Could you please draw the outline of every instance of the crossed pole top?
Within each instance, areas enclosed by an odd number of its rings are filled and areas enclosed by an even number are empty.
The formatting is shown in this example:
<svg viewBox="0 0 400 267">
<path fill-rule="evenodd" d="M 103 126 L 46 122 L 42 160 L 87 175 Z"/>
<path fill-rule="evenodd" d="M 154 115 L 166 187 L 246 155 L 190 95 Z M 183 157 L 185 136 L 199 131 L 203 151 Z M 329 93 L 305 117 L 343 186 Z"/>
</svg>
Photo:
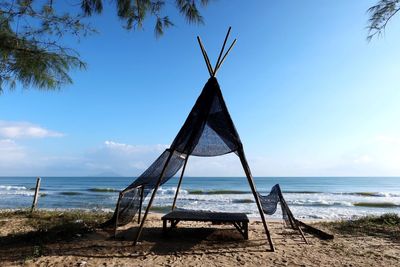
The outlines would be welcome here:
<svg viewBox="0 0 400 267">
<path fill-rule="evenodd" d="M 235 44 L 237 40 L 235 38 L 234 40 L 224 55 L 223 54 L 229 35 L 230 35 L 231 27 L 229 27 L 229 28 L 224 41 L 216 63 L 214 69 L 211 65 L 209 58 L 202 42 L 199 36 L 197 36 L 197 39 L 201 50 L 205 61 L 207 66 L 208 71 L 211 77 L 215 77 L 217 72 L 218 71 L 225 60 L 227 56 Z"/>
</svg>

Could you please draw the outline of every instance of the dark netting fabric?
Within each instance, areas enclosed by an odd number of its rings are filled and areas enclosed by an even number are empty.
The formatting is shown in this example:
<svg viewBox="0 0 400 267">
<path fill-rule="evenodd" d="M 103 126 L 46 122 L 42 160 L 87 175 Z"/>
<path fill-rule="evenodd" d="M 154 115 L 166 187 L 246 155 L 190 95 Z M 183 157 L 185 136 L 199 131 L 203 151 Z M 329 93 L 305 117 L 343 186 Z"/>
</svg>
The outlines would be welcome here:
<svg viewBox="0 0 400 267">
<path fill-rule="evenodd" d="M 167 166 L 162 179 L 161 185 L 170 179 L 183 165 L 187 155 L 204 156 L 216 156 L 239 151 L 237 150 L 242 149 L 242 144 L 224 101 L 218 82 L 215 77 L 211 77 L 206 84 L 186 120 L 172 144 L 169 150 L 165 151 L 147 170 L 122 192 L 117 208 L 112 219 L 107 224 L 114 222 L 118 216 L 118 224 L 122 225 L 130 222 L 138 211 L 140 206 L 141 200 L 147 196 L 156 186 L 158 180 L 163 171 L 164 166 Z M 141 196 L 143 191 L 143 198 Z"/>
<path fill-rule="evenodd" d="M 264 213 L 268 215 L 272 215 L 276 212 L 277 208 L 277 206 L 280 200 L 279 195 L 279 186 L 278 184 L 274 186 L 273 186 L 270 192 L 267 196 L 262 196 L 262 195 L 258 193 L 258 195 L 260 199 Z"/>
<path fill-rule="evenodd" d="M 123 195 L 120 199 L 119 204 L 118 202 L 119 207 L 115 212 L 112 221 L 115 222 L 116 215 L 118 209 L 118 225 L 124 225 L 131 222 L 138 211 L 140 206 L 141 196 L 141 188 L 132 188 L 132 190 L 128 191 L 125 193 Z"/>
<path fill-rule="evenodd" d="M 121 192 L 121 196 L 117 207 L 111 220 L 104 225 L 114 224 L 118 214 L 118 225 L 124 225 L 132 221 L 134 217 L 137 213 L 140 207 L 141 199 L 146 197 L 155 187 L 165 165 L 166 167 L 160 186 L 166 182 L 178 172 L 178 171 L 183 165 L 186 155 L 175 151 L 171 156 L 171 150 L 167 150 L 162 153 L 152 165 L 130 185 L 126 189 Z M 143 196 L 140 195 L 143 191 Z"/>
<path fill-rule="evenodd" d="M 277 185 L 273 186 L 270 192 L 267 196 L 262 196 L 261 194 L 257 193 L 261 203 L 262 208 L 265 214 L 272 215 L 276 212 L 278 203 L 280 203 L 283 219 L 286 225 L 286 226 L 290 227 L 295 228 L 294 219 L 292 214 L 283 197 L 279 184 L 275 184 Z"/>
<path fill-rule="evenodd" d="M 171 150 L 168 149 L 162 153 L 152 165 L 141 175 L 130 185 L 124 191 L 132 188 L 136 188 L 144 185 L 146 189 L 153 189 L 155 186 L 169 158 L 169 161 L 165 170 L 161 185 L 170 179 L 182 167 L 186 157 L 187 156 L 176 151 L 175 150 L 171 156 Z"/>
<path fill-rule="evenodd" d="M 189 115 L 172 144 L 171 149 L 186 154 L 198 156 L 217 156 L 237 151 L 242 145 L 239 137 L 228 111 L 225 103 L 218 83 L 216 78 L 212 77 L 207 82 Z"/>
</svg>

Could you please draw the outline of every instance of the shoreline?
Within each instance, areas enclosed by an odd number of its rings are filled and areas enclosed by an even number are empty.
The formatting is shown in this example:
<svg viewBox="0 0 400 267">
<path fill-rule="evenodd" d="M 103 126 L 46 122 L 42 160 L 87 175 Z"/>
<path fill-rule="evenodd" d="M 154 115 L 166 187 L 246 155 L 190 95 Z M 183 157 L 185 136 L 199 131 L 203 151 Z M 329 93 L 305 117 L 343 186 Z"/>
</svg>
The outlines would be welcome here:
<svg viewBox="0 0 400 267">
<path fill-rule="evenodd" d="M 99 209 L 89 209 L 67 208 L 53 208 L 55 209 L 47 208 L 42 208 L 38 209 L 35 209 L 35 211 L 54 212 L 81 212 L 107 215 L 108 214 L 112 215 L 115 211 L 110 209 L 105 210 Z M 346 220 L 353 220 L 359 218 L 354 215 L 351 219 L 339 219 L 335 220 L 329 219 L 298 219 L 307 223 L 335 222 Z M 3 209 L 0 208 L 0 214 L 10 212 L 30 212 L 30 208 L 25 208 Z M 266 221 L 272 223 L 278 223 L 284 220 L 281 218 L 270 218 L 266 217 Z M 156 211 L 149 211 L 149 215 L 159 216 L 160 218 L 167 213 Z M 248 216 L 250 222 L 261 222 L 261 217 Z"/>
</svg>

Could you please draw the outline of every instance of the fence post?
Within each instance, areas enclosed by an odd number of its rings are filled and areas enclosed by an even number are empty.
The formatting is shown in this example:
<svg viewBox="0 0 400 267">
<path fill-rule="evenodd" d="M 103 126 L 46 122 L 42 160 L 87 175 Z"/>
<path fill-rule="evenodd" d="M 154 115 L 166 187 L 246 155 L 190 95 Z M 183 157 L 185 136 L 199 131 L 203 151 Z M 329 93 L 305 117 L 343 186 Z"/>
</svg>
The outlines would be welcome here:
<svg viewBox="0 0 400 267">
<path fill-rule="evenodd" d="M 37 205 L 38 197 L 39 197 L 39 193 L 41 178 L 39 177 L 37 177 L 35 192 L 33 201 L 31 209 L 31 212 L 33 212 Z"/>
</svg>

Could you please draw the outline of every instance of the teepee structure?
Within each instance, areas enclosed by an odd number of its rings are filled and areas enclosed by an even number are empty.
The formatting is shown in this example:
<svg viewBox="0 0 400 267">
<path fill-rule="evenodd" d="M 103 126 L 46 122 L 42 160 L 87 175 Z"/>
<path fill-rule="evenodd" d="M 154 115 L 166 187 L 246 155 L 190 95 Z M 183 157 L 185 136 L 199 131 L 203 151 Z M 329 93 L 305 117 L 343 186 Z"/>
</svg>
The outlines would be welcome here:
<svg viewBox="0 0 400 267">
<path fill-rule="evenodd" d="M 215 76 L 236 42 L 236 38 L 224 54 L 224 52 L 231 28 L 229 28 L 216 64 L 213 68 L 200 38 L 197 37 L 210 77 L 182 127 L 168 150 L 165 150 L 150 167 L 129 186 L 125 190 L 121 191 L 113 218 L 108 222 L 115 224 L 115 229 L 119 226 L 131 222 L 137 213 L 140 225 L 135 238 L 135 245 L 139 240 L 148 214 L 159 187 L 170 179 L 181 169 L 182 170 L 173 203 L 172 209 L 175 208 L 177 198 L 188 160 L 190 156 L 212 157 L 234 152 L 239 158 L 242 165 L 257 206 L 271 250 L 274 248 L 253 178 L 248 164 L 245 155 L 242 143 L 231 118 L 224 100 L 217 80 Z M 150 198 L 142 219 L 141 218 L 143 200 L 148 194 L 152 194 Z"/>
</svg>

